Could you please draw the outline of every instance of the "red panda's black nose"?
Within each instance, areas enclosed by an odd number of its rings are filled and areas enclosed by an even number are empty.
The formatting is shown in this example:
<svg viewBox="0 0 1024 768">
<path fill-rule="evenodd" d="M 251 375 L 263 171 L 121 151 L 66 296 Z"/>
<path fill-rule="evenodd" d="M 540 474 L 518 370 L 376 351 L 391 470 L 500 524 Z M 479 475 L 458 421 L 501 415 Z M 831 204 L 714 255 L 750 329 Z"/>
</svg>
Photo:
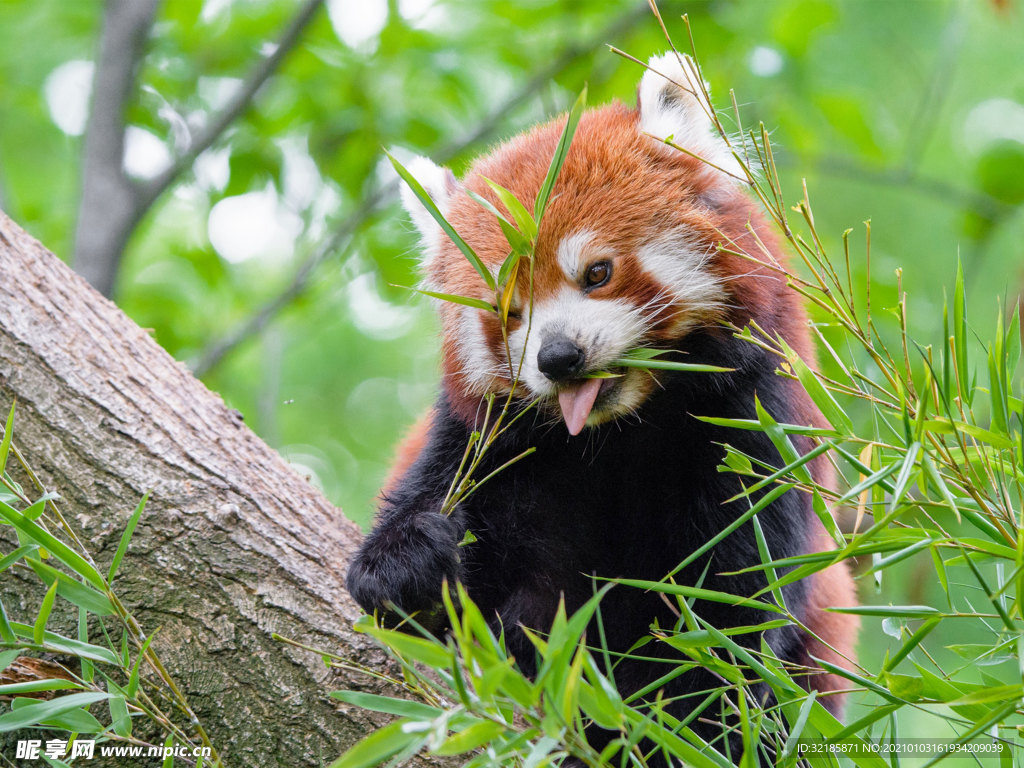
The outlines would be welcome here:
<svg viewBox="0 0 1024 768">
<path fill-rule="evenodd" d="M 585 360 L 584 350 L 580 348 L 565 336 L 554 336 L 544 340 L 537 356 L 538 369 L 549 379 L 556 382 L 571 378 L 578 374 L 583 368 Z"/>
</svg>

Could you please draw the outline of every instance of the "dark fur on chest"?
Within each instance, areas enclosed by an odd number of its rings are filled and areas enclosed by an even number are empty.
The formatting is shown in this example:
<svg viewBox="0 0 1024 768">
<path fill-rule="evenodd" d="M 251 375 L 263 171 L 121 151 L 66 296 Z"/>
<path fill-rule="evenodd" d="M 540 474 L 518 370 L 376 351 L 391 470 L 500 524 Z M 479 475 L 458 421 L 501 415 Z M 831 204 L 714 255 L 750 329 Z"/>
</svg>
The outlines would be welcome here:
<svg viewBox="0 0 1024 768">
<path fill-rule="evenodd" d="M 349 572 L 349 589 L 366 610 L 381 609 L 391 600 L 410 612 L 438 602 L 442 577 L 459 579 L 482 610 L 504 628 L 510 652 L 528 674 L 534 670 L 533 648 L 518 626 L 546 632 L 562 598 L 571 613 L 611 578 L 659 580 L 749 508 L 749 500 L 723 503 L 742 489 L 739 476 L 719 470 L 726 442 L 772 466 L 782 465 L 777 451 L 763 433 L 712 426 L 694 417 L 755 418 L 754 394 L 778 421 L 802 422 L 801 392 L 774 372 L 774 363 L 757 347 L 716 332 L 692 336 L 685 349 L 687 361 L 736 367 L 733 373 L 674 373 L 658 376 L 663 388 L 646 402 L 633 420 L 619 420 L 569 438 L 563 425 L 528 413 L 488 455 L 479 477 L 531 446 L 536 452 L 494 476 L 446 519 L 436 513 L 468 441 L 471 428 L 453 414 L 444 395 L 439 399 L 428 445 L 384 501 L 377 523 Z M 761 562 L 752 527 L 748 522 L 675 576 L 675 581 L 747 597 L 767 583 L 760 572 L 731 576 L 726 574 Z M 612 652 L 625 652 L 654 625 L 671 631 L 679 617 L 659 594 L 615 585 L 601 602 L 604 634 Z M 773 559 L 808 551 L 811 511 L 807 497 L 790 491 L 758 515 Z M 718 628 L 754 624 L 772 617 L 750 608 L 698 600 L 693 610 Z M 666 672 L 657 662 L 626 662 L 617 667 L 614 678 L 623 693 L 637 690 Z M 803 642 L 794 627 L 771 631 L 768 641 L 782 660 L 799 659 Z M 664 694 L 675 696 L 714 687 L 720 683 L 702 670 L 693 670 L 671 682 Z M 803 583 L 786 587 L 786 604 L 798 614 L 806 601 Z M 645 656 L 673 656 L 664 642 L 645 647 Z M 477 539 L 470 546 L 456 547 L 467 528 Z M 759 635 L 737 636 L 744 645 L 759 646 Z"/>
</svg>

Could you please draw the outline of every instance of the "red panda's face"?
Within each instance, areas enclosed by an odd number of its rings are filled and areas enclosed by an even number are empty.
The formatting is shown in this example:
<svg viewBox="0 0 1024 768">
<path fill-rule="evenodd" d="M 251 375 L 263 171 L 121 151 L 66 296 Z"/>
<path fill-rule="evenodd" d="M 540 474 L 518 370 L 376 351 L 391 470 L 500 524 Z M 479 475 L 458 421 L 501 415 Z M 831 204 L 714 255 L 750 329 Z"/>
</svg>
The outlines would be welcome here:
<svg viewBox="0 0 1024 768">
<path fill-rule="evenodd" d="M 712 132 L 704 104 L 680 86 L 690 84 L 689 72 L 670 54 L 653 60 L 641 83 L 638 110 L 614 104 L 583 115 L 542 221 L 531 275 L 528 260 L 521 261 L 505 339 L 498 314 L 458 304 L 442 304 L 444 371 L 449 389 L 474 399 L 489 392 L 507 392 L 515 376 L 523 398 L 537 398 L 553 413 L 561 413 L 571 433 L 634 412 L 658 386 L 653 376 L 644 370 L 617 366 L 615 361 L 637 347 L 667 348 L 696 329 L 721 322 L 732 295 L 716 244 L 722 241 L 716 207 L 739 192 L 733 178 L 649 136 L 666 137 L 720 167 L 736 169 L 728 149 Z M 485 178 L 508 188 L 528 209 L 532 209 L 563 127 L 560 119 L 505 143 L 475 164 L 460 186 L 451 174 L 420 158 L 409 166 L 456 229 L 495 276 L 510 247 L 494 216 L 461 190 L 468 189 L 502 207 Z M 494 294 L 416 200 L 405 200 L 425 240 L 427 284 L 431 290 L 494 301 Z"/>
</svg>

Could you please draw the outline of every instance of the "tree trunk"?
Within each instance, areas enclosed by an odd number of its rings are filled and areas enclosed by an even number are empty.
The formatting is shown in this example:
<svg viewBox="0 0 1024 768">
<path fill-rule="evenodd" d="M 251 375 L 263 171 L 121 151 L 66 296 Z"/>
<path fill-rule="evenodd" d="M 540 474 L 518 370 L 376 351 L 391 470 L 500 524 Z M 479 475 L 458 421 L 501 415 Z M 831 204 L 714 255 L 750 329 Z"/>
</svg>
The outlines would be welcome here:
<svg viewBox="0 0 1024 768">
<path fill-rule="evenodd" d="M 190 702 L 228 766 L 324 766 L 376 724 L 366 713 L 338 705 L 326 695 L 335 688 L 379 689 L 369 678 L 328 671 L 319 656 L 273 641 L 272 632 L 379 667 L 384 656 L 350 626 L 359 613 L 343 586 L 346 565 L 360 539 L 360 531 L 242 423 L 242 416 L 225 405 L 110 302 L 0 212 L 0 409 L 5 414 L 16 397 L 15 441 L 48 490 L 60 493 L 63 512 L 102 568 L 110 562 L 130 513 L 147 490 L 152 493 L 114 587 L 146 632 L 155 633 L 154 648 Z M 38 591 L 5 572 L 0 589 L 11 618 L 31 622 L 39 608 Z"/>
</svg>

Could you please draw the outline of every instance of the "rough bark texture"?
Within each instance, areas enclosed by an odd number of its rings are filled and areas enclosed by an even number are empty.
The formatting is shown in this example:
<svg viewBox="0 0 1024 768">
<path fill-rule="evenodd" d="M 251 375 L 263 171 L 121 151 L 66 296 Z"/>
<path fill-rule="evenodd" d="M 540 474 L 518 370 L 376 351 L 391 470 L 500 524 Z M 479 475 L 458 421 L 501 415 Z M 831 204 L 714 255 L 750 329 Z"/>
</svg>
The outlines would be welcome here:
<svg viewBox="0 0 1024 768">
<path fill-rule="evenodd" d="M 381 664 L 380 653 L 350 627 L 358 612 L 342 585 L 345 567 L 361 536 L 358 529 L 243 424 L 241 419 L 111 303 L 0 212 L 0 408 L 5 414 L 14 396 L 18 401 L 15 440 L 48 488 L 62 494 L 62 510 L 102 566 L 110 562 L 130 511 L 147 490 L 152 494 L 114 587 L 148 632 L 159 627 L 154 644 L 230 766 L 309 766 L 326 764 L 373 726 L 366 714 L 334 705 L 326 693 L 337 688 L 374 688 L 363 676 L 346 681 L 327 671 L 318 656 L 274 642 L 272 632 L 343 654 L 371 666 Z M 40 603 L 28 585 L 5 577 L 0 584 L 11 619 L 32 620 Z"/>
</svg>

